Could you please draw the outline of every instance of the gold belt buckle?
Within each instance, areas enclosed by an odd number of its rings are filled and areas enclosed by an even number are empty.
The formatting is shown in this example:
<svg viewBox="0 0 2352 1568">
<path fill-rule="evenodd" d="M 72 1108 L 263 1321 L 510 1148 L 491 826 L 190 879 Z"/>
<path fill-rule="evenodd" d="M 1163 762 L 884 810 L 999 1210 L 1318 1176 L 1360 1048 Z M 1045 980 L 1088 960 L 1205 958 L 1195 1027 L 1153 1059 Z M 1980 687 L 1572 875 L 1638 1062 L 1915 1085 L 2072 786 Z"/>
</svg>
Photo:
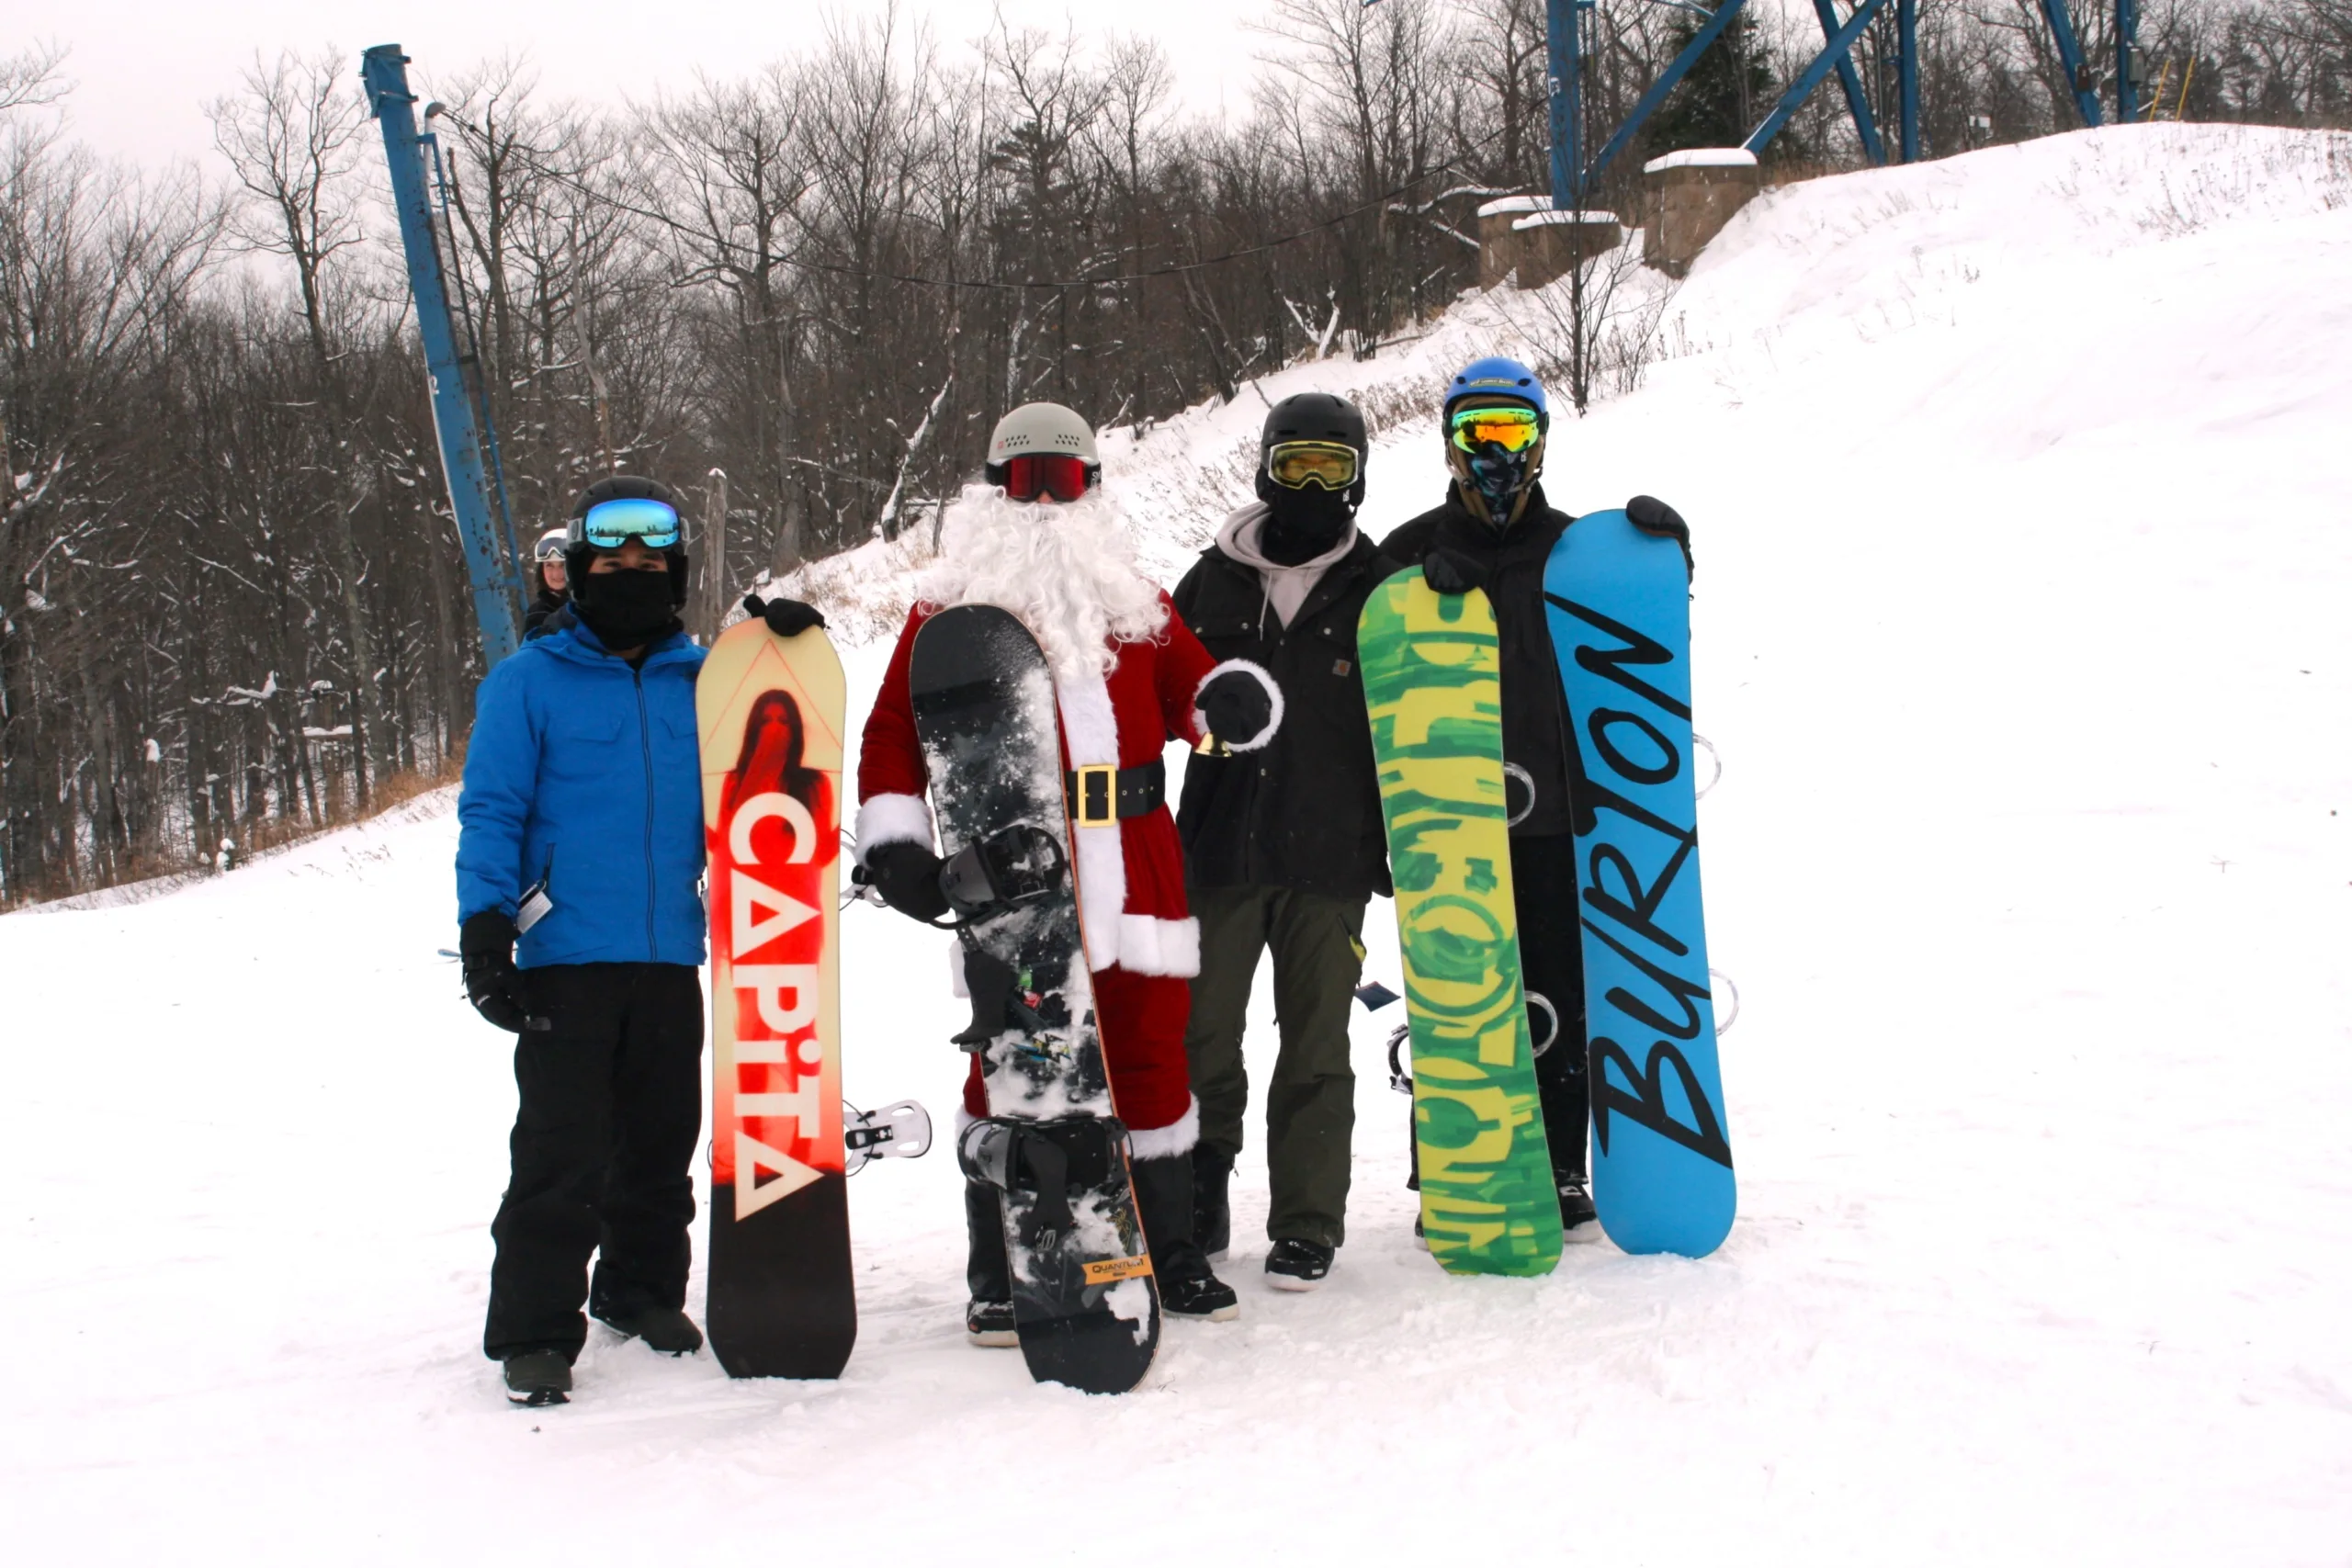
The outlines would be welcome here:
<svg viewBox="0 0 2352 1568">
<path fill-rule="evenodd" d="M 1074 770 L 1077 781 L 1076 798 L 1076 825 L 1080 827 L 1101 827 L 1116 825 L 1116 769 L 1115 764 L 1081 765 Z"/>
</svg>

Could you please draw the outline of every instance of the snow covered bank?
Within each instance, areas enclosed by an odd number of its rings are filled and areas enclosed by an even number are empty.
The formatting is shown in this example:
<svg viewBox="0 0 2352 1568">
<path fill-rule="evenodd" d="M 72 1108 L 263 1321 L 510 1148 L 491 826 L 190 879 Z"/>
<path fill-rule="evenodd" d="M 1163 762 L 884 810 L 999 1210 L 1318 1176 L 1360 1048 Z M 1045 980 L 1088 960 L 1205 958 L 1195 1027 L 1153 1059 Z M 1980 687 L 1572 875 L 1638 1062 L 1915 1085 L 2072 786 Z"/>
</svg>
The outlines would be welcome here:
<svg viewBox="0 0 2352 1568">
<path fill-rule="evenodd" d="M 855 1179 L 862 1341 L 839 1385 L 729 1384 L 707 1357 L 673 1364 L 597 1331 L 571 1407 L 511 1413 L 475 1348 L 512 1093 L 499 1038 L 466 1013 L 449 962 L 451 818 L 423 808 L 137 907 L 0 917 L 8 1090 L 0 1100 L 8 1267 L 0 1273 L 0 1506 L 27 1560 L 352 1562 L 844 1558 L 1388 1562 L 1500 1538 L 1541 1559 L 1602 1562 L 2342 1563 L 2352 1535 L 2352 633 L 2341 516 L 2352 488 L 2352 231 L 2340 138 L 2165 127 L 2102 132 L 1789 188 L 1743 211 L 1669 301 L 1648 387 L 1556 432 L 1550 490 L 1571 511 L 1661 493 L 1697 533 L 1698 719 L 1729 769 L 1705 804 L 1713 951 L 1745 997 L 1724 1055 L 1743 1218 L 1708 1261 L 1625 1258 L 1588 1231 L 1547 1280 L 1449 1280 L 1410 1246 L 1403 1104 L 1380 1080 L 1381 1019 L 1360 1022 L 1358 1179 L 1340 1269 L 1311 1297 L 1261 1288 L 1263 1169 L 1245 1155 L 1237 1219 L 1238 1325 L 1175 1325 L 1151 1384 L 1116 1402 L 1029 1386 L 1016 1359 L 961 1345 L 961 1224 L 946 1153 Z M 935 935 L 862 908 L 848 919 L 848 1093 L 863 1105 L 913 1093 L 944 1116 L 960 1067 Z M 1233 455 L 1261 416 L 1249 395 L 1167 423 L 1110 457 L 1157 564 L 1171 573 L 1243 486 Z M 1541 312 L 1505 296 L 1472 299 L 1392 357 L 1286 371 L 1265 392 L 1329 384 L 1398 400 Z M 1396 418 L 1370 472 L 1375 533 L 1435 499 L 1436 437 Z M 991 1468 L 1048 1452 L 1119 1488 L 1099 1515 Z M 881 648 L 852 653 L 856 693 L 870 691 Z M 1371 973 L 1396 975 L 1380 905 Z"/>
</svg>

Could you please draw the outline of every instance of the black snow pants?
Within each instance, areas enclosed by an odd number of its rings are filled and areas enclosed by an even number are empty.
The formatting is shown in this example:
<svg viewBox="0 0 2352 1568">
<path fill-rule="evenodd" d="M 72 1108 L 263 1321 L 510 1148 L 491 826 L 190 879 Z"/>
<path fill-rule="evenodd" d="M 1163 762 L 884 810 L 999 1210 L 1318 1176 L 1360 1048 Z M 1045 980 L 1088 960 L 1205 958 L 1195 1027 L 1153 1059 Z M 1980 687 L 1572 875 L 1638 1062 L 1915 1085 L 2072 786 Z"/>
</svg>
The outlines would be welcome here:
<svg viewBox="0 0 2352 1568">
<path fill-rule="evenodd" d="M 1587 1135 L 1589 1110 L 1586 1013 L 1576 874 L 1576 845 L 1572 835 L 1514 837 L 1511 840 L 1512 879 L 1531 1040 L 1541 1050 L 1535 1061 L 1538 1093 L 1555 1172 L 1581 1177 L 1587 1173 Z M 1547 1048 L 1542 1048 L 1555 1021 L 1534 998 L 1540 995 L 1556 1017 L 1557 1032 Z"/>
<path fill-rule="evenodd" d="M 543 966 L 525 972 L 530 1010 L 552 1026 L 519 1035 L 514 1063 L 521 1104 L 511 1138 L 512 1178 L 492 1227 L 496 1247 L 483 1344 L 493 1360 L 541 1348 L 575 1358 L 586 1339 L 582 1303 L 600 1317 L 684 1304 L 694 1209 L 690 1165 L 701 1134 L 703 1008 L 699 971 L 689 966 L 648 962 Z M 598 1256 L 592 1287 L 586 1271 L 592 1254 Z"/>
</svg>

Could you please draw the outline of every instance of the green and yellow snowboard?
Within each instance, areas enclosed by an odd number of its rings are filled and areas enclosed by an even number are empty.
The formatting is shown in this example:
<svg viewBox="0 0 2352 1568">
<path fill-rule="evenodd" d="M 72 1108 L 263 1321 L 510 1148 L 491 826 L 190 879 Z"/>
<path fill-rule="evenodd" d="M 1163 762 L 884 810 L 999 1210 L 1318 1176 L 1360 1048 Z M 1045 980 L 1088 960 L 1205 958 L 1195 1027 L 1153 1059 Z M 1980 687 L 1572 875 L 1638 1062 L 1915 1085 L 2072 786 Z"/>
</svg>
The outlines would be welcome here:
<svg viewBox="0 0 2352 1568">
<path fill-rule="evenodd" d="M 1551 1271 L 1562 1250 L 1561 1217 L 1539 1104 L 1522 990 L 1506 818 L 1498 635 L 1491 606 L 1482 592 L 1443 597 L 1430 589 L 1416 568 L 1375 589 L 1361 617 L 1359 645 L 1390 852 L 1412 1049 L 1415 1134 L 1424 1234 L 1433 1255 L 1450 1272 L 1536 1275 Z"/>
</svg>

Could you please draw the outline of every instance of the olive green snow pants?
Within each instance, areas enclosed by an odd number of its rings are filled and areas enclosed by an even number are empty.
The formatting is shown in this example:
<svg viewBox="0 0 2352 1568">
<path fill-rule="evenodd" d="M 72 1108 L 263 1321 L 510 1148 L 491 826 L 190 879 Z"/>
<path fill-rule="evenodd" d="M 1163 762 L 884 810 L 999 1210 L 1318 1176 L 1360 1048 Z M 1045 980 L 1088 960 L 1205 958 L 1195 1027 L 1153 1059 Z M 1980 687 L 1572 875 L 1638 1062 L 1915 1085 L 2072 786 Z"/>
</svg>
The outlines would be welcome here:
<svg viewBox="0 0 2352 1568">
<path fill-rule="evenodd" d="M 1269 1238 L 1341 1245 L 1351 1171 L 1354 1077 L 1350 1061 L 1349 1011 L 1363 959 L 1361 935 L 1368 900 L 1351 901 L 1269 886 L 1247 886 L 1192 889 L 1189 904 L 1201 927 L 1201 971 L 1193 987 L 1187 1049 L 1193 1089 L 1201 1103 L 1201 1146 L 1228 1163 L 1243 1145 L 1249 1087 L 1242 1049 L 1249 998 L 1261 951 L 1271 949 L 1280 1044 L 1265 1096 L 1270 1188 Z"/>
</svg>

